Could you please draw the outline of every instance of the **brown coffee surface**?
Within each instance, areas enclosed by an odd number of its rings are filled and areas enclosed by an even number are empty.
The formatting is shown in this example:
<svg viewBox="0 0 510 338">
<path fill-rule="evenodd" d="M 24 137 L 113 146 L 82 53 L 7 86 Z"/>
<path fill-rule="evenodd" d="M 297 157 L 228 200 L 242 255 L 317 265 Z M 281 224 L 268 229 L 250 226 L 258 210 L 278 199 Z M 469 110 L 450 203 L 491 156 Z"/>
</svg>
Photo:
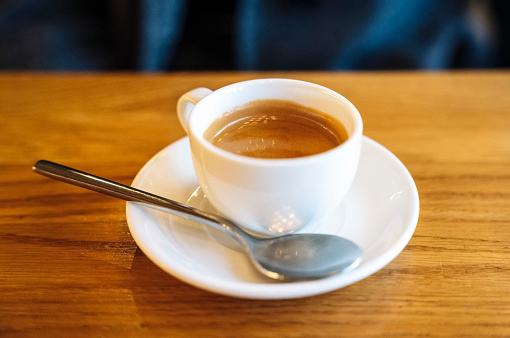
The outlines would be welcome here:
<svg viewBox="0 0 510 338">
<path fill-rule="evenodd" d="M 343 143 L 347 138 L 346 128 L 337 120 L 319 111 L 290 101 L 270 99 L 252 101 L 244 105 L 234 108 L 212 123 L 206 131 L 203 136 L 216 146 L 228 151 L 241 155 L 262 158 L 291 158 L 307 156 L 327 151 Z"/>
</svg>

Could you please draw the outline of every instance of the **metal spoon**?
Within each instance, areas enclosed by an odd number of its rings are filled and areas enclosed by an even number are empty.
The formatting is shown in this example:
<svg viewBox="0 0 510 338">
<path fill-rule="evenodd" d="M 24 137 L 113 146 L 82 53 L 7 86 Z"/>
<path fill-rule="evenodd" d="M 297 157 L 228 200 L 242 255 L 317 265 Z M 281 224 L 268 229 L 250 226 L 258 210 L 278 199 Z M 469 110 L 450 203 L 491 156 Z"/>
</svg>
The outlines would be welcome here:
<svg viewBox="0 0 510 338">
<path fill-rule="evenodd" d="M 361 261 L 362 251 L 357 245 L 346 239 L 337 236 L 320 234 L 293 234 L 272 238 L 259 238 L 252 236 L 230 221 L 217 215 L 210 213 L 140 190 L 49 161 L 40 160 L 32 167 L 35 172 L 51 178 L 92 190 L 128 201 L 139 202 L 149 207 L 208 225 L 221 230 L 240 242 L 257 270 L 268 277 L 279 280 L 295 280 L 314 279 L 328 276 L 358 266 Z"/>
</svg>

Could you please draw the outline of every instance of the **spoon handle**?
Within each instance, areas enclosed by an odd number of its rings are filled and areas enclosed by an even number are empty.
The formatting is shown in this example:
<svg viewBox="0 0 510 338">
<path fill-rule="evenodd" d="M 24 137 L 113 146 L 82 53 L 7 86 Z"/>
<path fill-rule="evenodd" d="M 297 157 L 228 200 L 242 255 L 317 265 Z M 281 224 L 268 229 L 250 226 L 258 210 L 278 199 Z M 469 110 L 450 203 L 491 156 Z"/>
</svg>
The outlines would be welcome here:
<svg viewBox="0 0 510 338">
<path fill-rule="evenodd" d="M 177 216 L 207 224 L 221 230 L 225 231 L 237 238 L 232 232 L 233 225 L 229 222 L 218 216 L 166 198 L 156 195 L 103 178 L 72 168 L 46 160 L 39 160 L 33 167 L 34 172 L 58 180 L 74 185 L 118 198 L 126 201 L 139 202 L 154 209 L 170 213 Z M 235 232 L 242 231 L 236 227 Z M 226 222 L 230 224 L 223 224 Z"/>
</svg>

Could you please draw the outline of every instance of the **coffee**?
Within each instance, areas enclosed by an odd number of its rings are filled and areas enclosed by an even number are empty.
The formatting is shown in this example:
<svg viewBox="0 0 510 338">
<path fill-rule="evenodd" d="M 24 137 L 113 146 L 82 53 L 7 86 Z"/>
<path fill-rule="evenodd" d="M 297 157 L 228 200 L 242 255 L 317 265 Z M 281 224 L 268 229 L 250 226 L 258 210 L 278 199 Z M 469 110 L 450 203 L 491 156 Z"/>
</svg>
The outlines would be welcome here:
<svg viewBox="0 0 510 338">
<path fill-rule="evenodd" d="M 337 120 L 317 110 L 290 101 L 271 99 L 262 99 L 253 101 L 233 109 L 212 123 L 204 133 L 204 137 L 214 145 L 225 150 L 241 155 L 260 158 L 292 158 L 312 155 L 329 150 L 343 143 L 348 138 L 346 128 Z"/>
</svg>

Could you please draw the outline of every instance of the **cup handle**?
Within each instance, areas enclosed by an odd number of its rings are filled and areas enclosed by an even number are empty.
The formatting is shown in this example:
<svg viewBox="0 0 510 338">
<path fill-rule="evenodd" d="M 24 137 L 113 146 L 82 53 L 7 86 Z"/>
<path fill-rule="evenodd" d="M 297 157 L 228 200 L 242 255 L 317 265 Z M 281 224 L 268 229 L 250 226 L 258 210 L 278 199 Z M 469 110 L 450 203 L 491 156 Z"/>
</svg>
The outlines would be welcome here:
<svg viewBox="0 0 510 338">
<path fill-rule="evenodd" d="M 179 120 L 184 130 L 189 134 L 189 122 L 190 114 L 196 104 L 201 100 L 213 91 L 207 88 L 200 87 L 192 90 L 186 93 L 179 98 L 177 106 L 177 112 Z"/>
</svg>

